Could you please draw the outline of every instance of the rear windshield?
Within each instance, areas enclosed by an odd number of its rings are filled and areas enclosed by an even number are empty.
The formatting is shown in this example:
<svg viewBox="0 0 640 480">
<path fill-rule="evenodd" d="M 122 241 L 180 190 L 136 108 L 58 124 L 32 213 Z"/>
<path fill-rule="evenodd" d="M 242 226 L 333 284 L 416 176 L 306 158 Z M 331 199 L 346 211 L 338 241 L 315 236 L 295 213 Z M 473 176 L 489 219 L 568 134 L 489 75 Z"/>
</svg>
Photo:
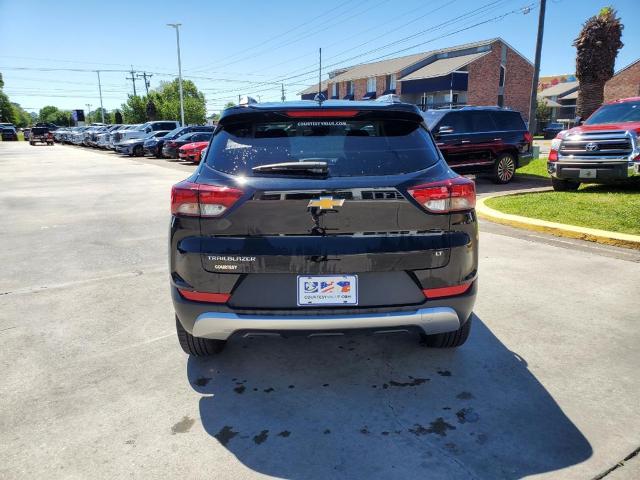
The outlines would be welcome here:
<svg viewBox="0 0 640 480">
<path fill-rule="evenodd" d="M 207 154 L 207 164 L 216 170 L 227 173 L 249 176 L 260 175 L 251 171 L 253 167 L 285 162 L 322 161 L 327 163 L 330 176 L 371 176 L 400 174 L 422 170 L 436 162 L 439 157 L 429 134 L 416 122 L 401 120 L 376 119 L 370 120 L 342 119 L 298 119 L 275 122 L 261 123 L 240 123 L 226 126 L 214 136 Z"/>
<path fill-rule="evenodd" d="M 592 114 L 585 123 L 586 125 L 625 122 L 635 122 L 640 121 L 640 102 L 625 102 L 623 103 L 605 105 Z"/>
</svg>

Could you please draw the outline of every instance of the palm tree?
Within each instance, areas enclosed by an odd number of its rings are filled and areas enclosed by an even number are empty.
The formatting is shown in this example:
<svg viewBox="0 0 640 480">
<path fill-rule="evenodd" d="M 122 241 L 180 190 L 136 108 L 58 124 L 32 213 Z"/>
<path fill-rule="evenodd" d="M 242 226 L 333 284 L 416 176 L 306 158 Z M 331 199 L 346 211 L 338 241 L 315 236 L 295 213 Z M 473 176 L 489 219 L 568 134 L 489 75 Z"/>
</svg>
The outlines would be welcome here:
<svg viewBox="0 0 640 480">
<path fill-rule="evenodd" d="M 605 82 L 613 76 L 615 62 L 619 49 L 624 45 L 621 41 L 622 31 L 624 27 L 617 16 L 617 12 L 611 7 L 605 7 L 600 10 L 599 14 L 590 18 L 585 22 L 579 35 L 572 44 L 576 47 L 576 76 L 580 84 L 577 102 L 577 115 L 585 119 L 598 108 L 603 102 Z"/>
</svg>

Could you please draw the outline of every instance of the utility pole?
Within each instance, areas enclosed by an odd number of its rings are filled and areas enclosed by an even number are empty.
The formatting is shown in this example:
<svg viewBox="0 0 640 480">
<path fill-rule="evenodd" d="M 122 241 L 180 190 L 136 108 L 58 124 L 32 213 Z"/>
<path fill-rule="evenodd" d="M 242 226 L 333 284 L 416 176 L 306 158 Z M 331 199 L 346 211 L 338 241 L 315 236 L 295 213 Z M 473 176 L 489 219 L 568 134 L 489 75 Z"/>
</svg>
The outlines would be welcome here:
<svg viewBox="0 0 640 480">
<path fill-rule="evenodd" d="M 135 72 L 132 65 L 131 67 L 131 72 L 130 70 L 131 76 L 132 77 L 126 77 L 127 80 L 131 80 L 133 85 L 134 98 L 136 95 L 137 97 L 136 86 L 135 82 L 136 80 L 136 70 Z"/>
<path fill-rule="evenodd" d="M 239 93 L 238 98 L 238 105 L 240 105 L 241 100 L 241 96 Z"/>
<path fill-rule="evenodd" d="M 537 92 L 539 77 L 541 54 L 543 39 L 544 27 L 546 4 L 546 0 L 540 0 L 540 7 L 538 23 L 537 41 L 536 46 L 533 80 L 532 79 L 530 106 L 529 113 L 529 130 L 532 135 L 535 134 L 536 126 L 536 115 Z"/>
<path fill-rule="evenodd" d="M 88 110 L 87 114 L 88 122 L 89 123 L 91 123 L 91 106 L 93 105 L 89 104 L 84 104 L 87 106 Z"/>
<path fill-rule="evenodd" d="M 176 32 L 177 48 L 178 66 L 179 74 L 179 91 L 180 103 L 181 125 L 185 127 L 184 114 L 183 87 L 182 81 L 181 66 L 180 45 L 179 28 L 181 25 L 179 22 L 174 24 L 166 24 L 169 26 L 175 28 Z"/>
<path fill-rule="evenodd" d="M 281 87 L 281 101 L 284 102 L 286 100 L 284 88 L 284 84 L 282 82 Z"/>
<path fill-rule="evenodd" d="M 102 123 L 105 123 L 105 119 L 104 112 L 102 97 L 101 85 L 100 72 L 99 70 L 96 71 L 98 78 L 99 91 L 100 99 L 100 105 L 101 111 Z"/>
<path fill-rule="evenodd" d="M 147 78 L 151 78 L 153 76 L 152 74 L 148 74 L 145 72 L 141 73 L 143 74 L 138 74 L 136 75 L 138 79 L 139 78 L 142 77 L 144 79 L 144 83 L 146 91 L 146 95 L 148 96 L 148 93 L 150 85 L 150 80 L 147 80 Z"/>
</svg>

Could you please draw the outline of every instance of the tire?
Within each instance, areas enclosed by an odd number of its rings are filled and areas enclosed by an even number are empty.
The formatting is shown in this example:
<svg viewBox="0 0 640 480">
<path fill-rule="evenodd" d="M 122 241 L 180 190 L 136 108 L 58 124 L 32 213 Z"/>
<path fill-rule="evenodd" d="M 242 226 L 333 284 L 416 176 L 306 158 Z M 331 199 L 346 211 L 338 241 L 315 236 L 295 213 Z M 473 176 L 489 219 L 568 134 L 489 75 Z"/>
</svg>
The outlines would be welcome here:
<svg viewBox="0 0 640 480">
<path fill-rule="evenodd" d="M 492 179 L 494 183 L 501 184 L 509 183 L 513 178 L 515 174 L 516 164 L 516 159 L 514 155 L 510 153 L 501 153 L 494 163 Z"/>
<path fill-rule="evenodd" d="M 159 159 L 163 158 L 163 156 L 161 150 L 157 149 L 155 153 L 155 157 Z"/>
<path fill-rule="evenodd" d="M 459 329 L 455 331 L 429 335 L 423 334 L 421 335 L 422 343 L 428 347 L 435 348 L 454 348 L 463 345 L 466 341 L 470 332 L 473 315 L 471 315 Z"/>
<path fill-rule="evenodd" d="M 133 156 L 134 156 L 138 157 L 143 156 L 143 148 L 141 145 L 137 145 L 133 150 Z"/>
<path fill-rule="evenodd" d="M 29 142 L 31 146 L 35 146 L 35 142 L 31 141 Z"/>
<path fill-rule="evenodd" d="M 577 191 L 580 186 L 580 182 L 576 182 L 569 180 L 560 179 L 553 177 L 551 177 L 552 186 L 555 191 Z"/>
<path fill-rule="evenodd" d="M 176 317 L 176 327 L 178 339 L 182 350 L 188 355 L 201 357 L 204 356 L 211 356 L 220 353 L 226 344 L 226 341 L 195 337 L 185 330 L 177 316 Z"/>
</svg>

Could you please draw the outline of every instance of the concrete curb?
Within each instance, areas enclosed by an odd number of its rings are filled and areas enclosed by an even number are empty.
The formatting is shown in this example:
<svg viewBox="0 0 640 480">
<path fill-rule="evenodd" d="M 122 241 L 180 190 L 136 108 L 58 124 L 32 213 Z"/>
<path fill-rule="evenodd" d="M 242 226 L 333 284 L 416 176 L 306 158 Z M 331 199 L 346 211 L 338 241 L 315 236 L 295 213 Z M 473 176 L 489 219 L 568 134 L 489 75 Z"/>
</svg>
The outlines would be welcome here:
<svg viewBox="0 0 640 480">
<path fill-rule="evenodd" d="M 505 194 L 482 197 L 477 200 L 476 211 L 479 217 L 493 222 L 515 227 L 548 233 L 558 236 L 584 240 L 594 242 L 633 249 L 640 250 L 640 236 L 635 235 L 581 227 L 546 221 L 538 219 L 503 213 L 489 207 L 485 204 L 486 200 L 500 196 L 505 196 Z M 524 192 L 518 192 L 506 195 L 522 194 Z"/>
</svg>

